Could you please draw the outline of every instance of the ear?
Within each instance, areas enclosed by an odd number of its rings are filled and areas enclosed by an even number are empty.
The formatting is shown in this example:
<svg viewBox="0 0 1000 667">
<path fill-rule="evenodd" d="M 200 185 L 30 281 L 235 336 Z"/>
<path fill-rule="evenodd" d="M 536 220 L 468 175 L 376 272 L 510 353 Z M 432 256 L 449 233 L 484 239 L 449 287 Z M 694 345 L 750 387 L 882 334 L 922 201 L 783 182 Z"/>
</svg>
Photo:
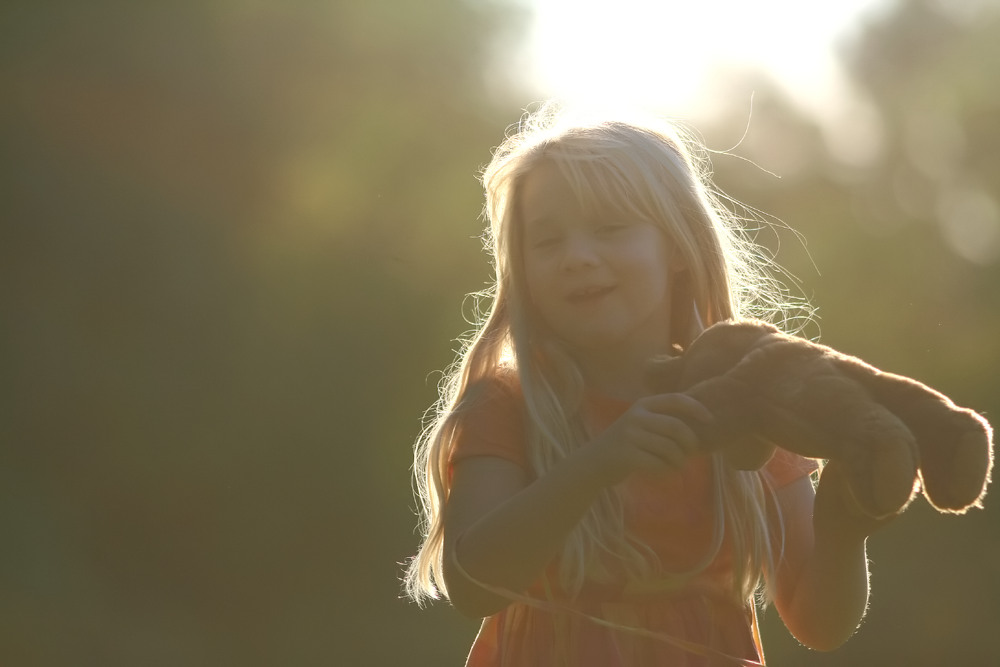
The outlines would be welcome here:
<svg viewBox="0 0 1000 667">
<path fill-rule="evenodd" d="M 672 279 L 679 274 L 689 271 L 689 264 L 686 258 L 676 244 L 670 244 L 668 259 L 669 263 L 668 269 Z"/>
</svg>

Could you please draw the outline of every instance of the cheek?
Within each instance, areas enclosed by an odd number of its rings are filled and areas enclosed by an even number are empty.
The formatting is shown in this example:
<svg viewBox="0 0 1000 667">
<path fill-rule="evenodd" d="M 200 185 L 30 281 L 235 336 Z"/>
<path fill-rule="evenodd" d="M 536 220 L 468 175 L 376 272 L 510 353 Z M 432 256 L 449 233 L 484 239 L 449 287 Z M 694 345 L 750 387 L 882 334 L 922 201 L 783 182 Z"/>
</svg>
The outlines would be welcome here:
<svg viewBox="0 0 1000 667">
<path fill-rule="evenodd" d="M 525 289 L 528 297 L 533 301 L 545 298 L 550 291 L 554 281 L 552 279 L 552 271 L 547 262 L 534 258 L 532 259 L 526 259 L 523 264 L 523 273 Z"/>
<path fill-rule="evenodd" d="M 635 286 L 631 297 L 634 301 L 634 305 L 642 309 L 669 309 L 671 305 L 672 280 L 666 268 L 661 265 L 651 264 L 643 271 L 635 273 L 631 282 Z"/>
<path fill-rule="evenodd" d="M 550 309 L 545 287 L 547 282 L 539 272 L 539 267 L 526 264 L 522 269 L 524 306 L 531 320 L 537 323 L 545 322 L 545 315 Z"/>
<path fill-rule="evenodd" d="M 538 289 L 543 283 L 540 279 L 537 266 L 530 262 L 524 262 L 522 275 L 525 295 L 530 303 L 538 300 Z"/>
<path fill-rule="evenodd" d="M 623 270 L 631 274 L 634 279 L 644 284 L 651 290 L 660 290 L 669 284 L 672 274 L 670 261 L 666 254 L 655 244 L 648 245 L 634 248 L 630 256 L 621 263 Z"/>
</svg>

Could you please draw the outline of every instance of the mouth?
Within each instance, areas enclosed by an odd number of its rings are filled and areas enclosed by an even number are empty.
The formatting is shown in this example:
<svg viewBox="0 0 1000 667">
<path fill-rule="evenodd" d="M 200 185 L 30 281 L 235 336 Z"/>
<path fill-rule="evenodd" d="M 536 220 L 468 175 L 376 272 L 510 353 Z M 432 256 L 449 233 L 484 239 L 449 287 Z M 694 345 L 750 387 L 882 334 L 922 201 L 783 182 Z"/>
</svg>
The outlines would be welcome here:
<svg viewBox="0 0 1000 667">
<path fill-rule="evenodd" d="M 581 304 L 595 301 L 610 293 L 615 288 L 612 286 L 588 286 L 572 290 L 567 295 L 567 300 L 572 303 L 577 304 Z"/>
</svg>

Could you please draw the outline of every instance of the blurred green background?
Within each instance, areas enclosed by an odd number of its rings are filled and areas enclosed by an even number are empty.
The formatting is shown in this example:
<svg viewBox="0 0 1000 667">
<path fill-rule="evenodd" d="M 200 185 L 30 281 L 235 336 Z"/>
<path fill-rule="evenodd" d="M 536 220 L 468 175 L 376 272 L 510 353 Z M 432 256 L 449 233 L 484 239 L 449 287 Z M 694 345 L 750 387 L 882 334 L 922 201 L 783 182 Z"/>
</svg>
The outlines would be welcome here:
<svg viewBox="0 0 1000 667">
<path fill-rule="evenodd" d="M 211 1 L 144 4 L 102 0 L 89 3 L 6 2 L 0 10 L 0 64 L 3 186 L 0 201 L 0 387 L 0 664 L 16 667 L 70 665 L 460 665 L 476 628 L 444 604 L 423 610 L 400 598 L 401 565 L 417 548 L 410 478 L 411 445 L 470 309 L 463 296 L 484 286 L 490 274 L 481 251 L 477 172 L 532 94 L 496 71 L 495 56 L 527 29 L 525 7 L 497 0 Z M 1000 412 L 1000 82 L 1000 15 L 995 2 L 898 1 L 866 25 L 843 51 L 853 82 L 867 95 L 858 130 L 832 139 L 759 72 L 733 76 L 735 106 L 716 108 L 707 123 L 691 120 L 715 149 L 734 145 L 747 125 L 746 91 L 755 90 L 753 120 L 737 154 L 781 175 L 779 179 L 731 155 L 714 157 L 719 187 L 801 231 L 761 232 L 818 307 L 823 342 L 929 384 L 994 419 Z M 992 496 L 984 509 L 959 518 L 936 515 L 922 501 L 870 542 L 873 594 L 868 618 L 856 637 L 834 654 L 817 654 L 798 647 L 770 611 L 764 623 L 769 665 L 993 665 L 1000 617 L 1000 516 Z"/>
</svg>

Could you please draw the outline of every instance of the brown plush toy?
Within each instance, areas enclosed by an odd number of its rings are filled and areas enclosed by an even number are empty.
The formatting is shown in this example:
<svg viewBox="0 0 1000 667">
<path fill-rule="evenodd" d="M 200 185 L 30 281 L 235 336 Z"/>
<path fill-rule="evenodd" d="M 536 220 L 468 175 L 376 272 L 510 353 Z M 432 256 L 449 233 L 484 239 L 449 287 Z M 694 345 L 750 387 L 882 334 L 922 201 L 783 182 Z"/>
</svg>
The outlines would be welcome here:
<svg viewBox="0 0 1000 667">
<path fill-rule="evenodd" d="M 974 411 L 956 406 L 948 397 L 910 378 L 883 372 L 857 358 L 785 333 L 767 323 L 751 320 L 719 323 L 706 330 L 679 356 L 654 360 L 650 369 L 650 385 L 656 392 L 681 391 L 699 399 L 716 417 L 715 423 L 701 428 L 699 435 L 708 448 L 720 448 L 730 463 L 740 469 L 757 469 L 769 459 L 776 445 L 806 457 L 840 461 L 846 469 L 850 490 L 860 508 L 872 517 L 883 518 L 904 509 L 920 488 L 929 502 L 941 512 L 960 513 L 983 502 L 992 466 L 992 430 L 988 422 Z"/>
</svg>

